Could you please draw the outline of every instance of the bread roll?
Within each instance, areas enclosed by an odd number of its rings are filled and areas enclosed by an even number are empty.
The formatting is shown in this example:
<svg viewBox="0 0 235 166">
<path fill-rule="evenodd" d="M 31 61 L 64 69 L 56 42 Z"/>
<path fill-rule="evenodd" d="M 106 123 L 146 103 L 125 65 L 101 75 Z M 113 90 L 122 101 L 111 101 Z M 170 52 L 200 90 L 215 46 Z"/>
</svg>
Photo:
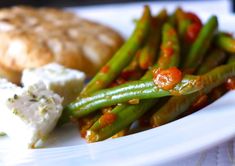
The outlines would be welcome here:
<svg viewBox="0 0 235 166">
<path fill-rule="evenodd" d="M 6 8 L 0 10 L 0 74 L 8 78 L 15 83 L 19 83 L 21 71 L 26 68 L 38 67 L 53 62 L 57 62 L 67 67 L 81 70 L 90 76 L 93 76 L 99 69 L 115 52 L 119 48 L 123 42 L 123 38 L 114 30 L 106 26 L 81 18 L 73 13 L 51 8 L 39 8 L 23 7 L 18 7 Z"/>
</svg>

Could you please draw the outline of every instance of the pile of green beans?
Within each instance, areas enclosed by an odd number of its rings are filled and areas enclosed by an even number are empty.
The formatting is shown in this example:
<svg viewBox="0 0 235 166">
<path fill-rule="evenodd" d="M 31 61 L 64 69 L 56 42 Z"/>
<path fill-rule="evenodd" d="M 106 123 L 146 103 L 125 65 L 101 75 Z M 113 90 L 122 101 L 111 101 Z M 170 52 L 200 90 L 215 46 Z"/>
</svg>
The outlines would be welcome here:
<svg viewBox="0 0 235 166">
<path fill-rule="evenodd" d="M 225 85 L 227 80 L 235 77 L 235 58 L 233 58 L 235 51 L 235 39 L 227 33 L 218 31 L 218 22 L 216 16 L 212 16 L 203 24 L 200 19 L 196 14 L 177 8 L 174 13 L 169 15 L 165 9 L 161 10 L 156 16 L 152 15 L 149 7 L 145 6 L 142 16 L 138 20 L 134 31 L 124 44 L 108 62 L 100 70 L 92 80 L 88 83 L 75 101 L 65 106 L 58 124 L 62 125 L 72 120 L 81 121 L 89 117 L 89 126 L 79 126 L 86 130 L 85 137 L 88 142 L 94 142 L 103 140 L 109 138 L 122 131 L 126 134 L 131 133 L 131 125 L 141 118 L 145 117 L 148 124 L 148 128 L 157 127 L 175 120 L 183 116 L 198 102 L 201 95 L 207 95 L 208 101 L 212 102 L 214 98 L 212 93 L 215 88 L 222 90 L 220 95 L 229 90 Z M 122 76 L 128 72 L 134 74 L 134 76 Z M 123 83 L 116 83 L 121 79 Z M 163 71 L 164 75 L 158 74 Z M 173 84 L 170 86 L 164 86 L 169 84 Z M 178 81 L 174 82 L 178 77 Z M 148 114 L 148 116 L 143 115 Z"/>
</svg>

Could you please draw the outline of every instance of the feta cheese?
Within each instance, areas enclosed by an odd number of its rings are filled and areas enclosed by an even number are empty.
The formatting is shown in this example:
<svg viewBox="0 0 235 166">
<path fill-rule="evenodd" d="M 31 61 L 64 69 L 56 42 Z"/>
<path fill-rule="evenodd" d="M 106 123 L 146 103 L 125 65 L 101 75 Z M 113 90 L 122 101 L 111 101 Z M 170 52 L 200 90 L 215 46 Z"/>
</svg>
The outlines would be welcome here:
<svg viewBox="0 0 235 166">
<path fill-rule="evenodd" d="M 1 107 L 0 116 L 0 124 L 2 131 L 6 133 L 13 140 L 18 142 L 18 145 L 25 145 L 31 148 L 36 147 L 43 139 L 47 137 L 49 133 L 53 130 L 62 112 L 62 106 L 61 104 L 63 99 L 58 95 L 51 91 L 47 89 L 45 85 L 41 82 L 27 87 L 22 88 L 11 86 L 8 82 L 4 86 L 0 84 L 0 91 L 4 91 L 5 95 L 5 99 L 2 95 L 0 102 L 0 109 Z M 9 90 L 16 87 L 17 91 Z"/>
<path fill-rule="evenodd" d="M 15 92 L 16 93 L 18 92 L 21 91 L 21 88 L 14 84 L 9 82 L 8 80 L 4 78 L 0 78 L 0 101 L 2 98 L 6 98 L 8 96 L 13 96 Z"/>
<path fill-rule="evenodd" d="M 10 97 L 15 95 L 15 93 L 17 93 L 21 91 L 21 88 L 12 83 L 8 82 L 8 80 L 4 78 L 0 78 L 0 100 L 4 100 L 6 98 L 10 98 Z M 4 132 L 3 131 L 2 126 L 0 126 L 0 135 L 3 135 Z M 1 110 L 1 106 L 0 108 Z"/>
<path fill-rule="evenodd" d="M 29 69 L 27 69 L 23 71 L 22 79 L 21 81 L 24 86 L 29 86 L 36 83 L 41 81 L 45 84 L 47 88 L 53 91 L 63 97 L 64 97 L 64 101 L 63 104 L 65 105 L 75 100 L 76 98 L 79 94 L 84 84 L 85 77 L 84 73 L 79 71 L 66 68 L 60 65 L 55 63 L 52 63 L 39 68 Z"/>
</svg>

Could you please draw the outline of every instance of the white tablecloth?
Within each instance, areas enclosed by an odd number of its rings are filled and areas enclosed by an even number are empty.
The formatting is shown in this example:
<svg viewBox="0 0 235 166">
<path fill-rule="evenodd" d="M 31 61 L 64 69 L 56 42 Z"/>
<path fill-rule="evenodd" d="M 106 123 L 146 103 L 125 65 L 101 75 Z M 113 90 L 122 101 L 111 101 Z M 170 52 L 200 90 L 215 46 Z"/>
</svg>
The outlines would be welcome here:
<svg viewBox="0 0 235 166">
<path fill-rule="evenodd" d="M 234 166 L 235 164 L 235 139 L 233 139 L 231 140 L 226 142 L 213 148 L 207 150 L 190 156 L 185 157 L 179 160 L 173 161 L 163 164 L 165 166 Z"/>
</svg>

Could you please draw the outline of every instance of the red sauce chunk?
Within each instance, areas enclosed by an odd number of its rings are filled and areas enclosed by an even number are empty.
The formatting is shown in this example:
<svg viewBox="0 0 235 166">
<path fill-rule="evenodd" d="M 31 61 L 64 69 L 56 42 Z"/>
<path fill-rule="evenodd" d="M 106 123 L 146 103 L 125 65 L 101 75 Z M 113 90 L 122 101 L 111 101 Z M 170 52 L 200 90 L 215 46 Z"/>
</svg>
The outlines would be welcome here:
<svg viewBox="0 0 235 166">
<path fill-rule="evenodd" d="M 101 70 L 102 73 L 107 73 L 109 70 L 109 66 L 106 65 L 102 67 Z"/>
<path fill-rule="evenodd" d="M 102 116 L 100 119 L 100 123 L 102 127 L 104 127 L 113 123 L 117 118 L 116 114 L 109 112 L 108 112 L 103 115 Z"/>
<path fill-rule="evenodd" d="M 179 69 L 175 67 L 172 67 L 168 69 L 159 69 L 161 68 L 155 69 L 153 71 L 153 80 L 156 85 L 160 88 L 165 89 L 163 90 L 168 90 L 173 89 L 175 85 L 179 83 L 182 79 L 182 73 Z"/>
<path fill-rule="evenodd" d="M 227 80 L 225 85 L 227 90 L 235 90 L 235 77 L 234 77 L 227 79 Z"/>
<path fill-rule="evenodd" d="M 191 43 L 193 43 L 196 39 L 201 29 L 202 25 L 201 25 L 197 23 L 192 23 L 194 24 L 189 25 L 187 28 L 185 36 L 185 41 Z"/>
<path fill-rule="evenodd" d="M 191 12 L 187 12 L 186 14 L 186 18 L 187 18 L 193 22 L 194 23 L 196 23 L 202 26 L 202 23 L 200 19 L 196 14 Z"/>
<path fill-rule="evenodd" d="M 174 49 L 171 47 L 162 47 L 161 49 L 164 57 L 171 57 L 174 53 Z"/>
</svg>

